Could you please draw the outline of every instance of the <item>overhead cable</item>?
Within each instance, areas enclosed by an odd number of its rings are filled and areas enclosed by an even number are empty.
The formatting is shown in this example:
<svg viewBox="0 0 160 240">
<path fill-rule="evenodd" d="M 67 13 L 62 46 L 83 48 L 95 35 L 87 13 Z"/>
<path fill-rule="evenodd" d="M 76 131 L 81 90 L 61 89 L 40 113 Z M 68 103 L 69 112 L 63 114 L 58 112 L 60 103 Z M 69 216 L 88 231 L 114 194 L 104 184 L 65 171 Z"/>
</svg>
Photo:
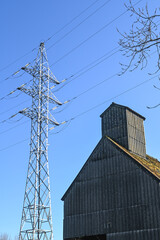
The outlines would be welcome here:
<svg viewBox="0 0 160 240">
<path fill-rule="evenodd" d="M 31 101 L 27 99 L 27 100 L 24 101 L 6 110 L 2 112 L 0 112 L 0 116 L 1 115 L 10 111 L 13 109 L 17 108 L 19 106 L 24 104 L 25 103 Z"/>
<path fill-rule="evenodd" d="M 83 41 L 80 43 L 75 47 L 68 52 L 58 59 L 53 63 L 49 66 L 57 65 L 56 64 L 69 55 L 80 47 L 85 43 L 101 32 L 114 22 L 128 12 L 129 10 L 127 9 L 115 18 L 113 19 L 98 30 L 94 33 L 92 34 Z M 133 5 L 135 5 L 141 2 L 143 0 L 138 0 L 140 1 L 136 2 L 137 3 Z"/>
<path fill-rule="evenodd" d="M 72 19 L 57 31 L 53 34 L 46 40 L 43 42 L 46 43 L 47 42 L 56 35 L 68 26 L 79 17 L 94 5 L 100 0 L 97 0 L 95 1 L 85 9 Z"/>
<path fill-rule="evenodd" d="M 16 89 L 12 91 L 4 96 L 0 98 L 0 102 L 1 101 L 5 99 L 10 96 L 18 90 L 18 89 L 17 87 Z M 19 88 L 22 87 L 23 87 L 30 83 L 32 80 L 29 80 L 29 81 L 21 85 Z M 20 92 L 19 96 L 21 94 Z"/>
<path fill-rule="evenodd" d="M 108 102 L 112 101 L 112 100 L 121 96 L 141 86 L 144 84 L 149 83 L 147 82 L 151 81 L 157 77 L 159 77 L 160 75 L 155 75 L 157 76 L 154 76 L 146 80 L 139 84 L 135 85 L 135 86 L 128 89 L 113 97 L 104 101 L 101 103 L 96 105 L 91 108 L 90 108 L 87 110 L 69 119 L 60 123 L 59 125 L 62 125 L 72 121 L 85 114 L 91 111 Z M 28 140 L 30 138 L 26 138 L 28 139 L 25 139 L 21 141 L 11 145 L 5 148 L 0 149 L 0 151 L 3 151 L 16 145 Z M 49 129 L 52 130 L 56 127 L 58 126 L 55 126 Z M 52 135 L 55 133 L 50 133 L 50 135 Z"/>
<path fill-rule="evenodd" d="M 9 128 L 6 130 L 0 132 L 0 135 L 12 130 L 20 126 L 25 124 L 26 123 L 30 121 L 28 120 L 26 121 L 24 121 L 24 122 L 10 128 Z"/>
<path fill-rule="evenodd" d="M 120 48 L 118 47 L 117 47 L 113 49 L 106 54 L 91 63 L 84 67 L 80 70 L 75 73 L 64 79 L 63 78 L 63 83 L 66 82 L 65 84 L 60 87 L 56 90 L 54 91 L 57 92 L 63 88 L 74 80 L 85 74 L 87 72 L 94 68 L 108 59 L 119 51 L 120 50 L 118 50 L 114 52 L 109 55 L 107 55 L 115 49 Z M 105 55 L 106 55 L 108 56 L 104 58 Z M 70 79 L 72 80 L 69 80 Z"/>
<path fill-rule="evenodd" d="M 93 110 L 96 108 L 97 108 L 102 105 L 113 100 L 114 99 L 119 97 L 139 87 L 149 82 L 150 81 L 151 81 L 157 77 L 159 77 L 160 75 L 160 74 L 155 76 L 154 76 L 146 80 L 139 84 L 135 85 L 135 86 L 130 88 L 115 96 L 102 102 L 103 103 L 98 104 L 87 110 L 83 112 L 68 120 L 65 122 L 72 120 L 73 120 Z"/>
<path fill-rule="evenodd" d="M 0 84 L 5 81 L 10 79 L 11 78 L 16 76 L 14 75 L 17 75 L 22 69 L 21 68 L 19 69 L 18 70 L 7 77 L 1 80 L 0 79 Z M 24 71 L 22 74 L 17 77 L 18 78 L 24 75 L 25 73 Z M 32 62 L 28 63 L 24 66 L 29 66 L 31 63 Z"/>
<path fill-rule="evenodd" d="M 70 21 L 62 27 L 56 32 L 52 35 L 46 40 L 43 42 L 45 43 L 52 39 L 53 37 L 64 29 L 68 26 L 80 16 L 84 13 L 99 1 L 100 0 L 96 0 L 85 9 L 81 12 L 75 17 Z M 0 69 L 0 72 L 6 69 L 12 65 L 28 55 L 36 50 L 39 46 L 38 46 L 34 48 L 30 51 L 18 58 L 13 61 L 4 67 Z"/>
<path fill-rule="evenodd" d="M 107 4 L 112 0 L 109 0 L 104 3 L 102 5 L 89 15 L 82 21 L 69 31 L 56 41 L 47 48 L 47 50 L 48 50 L 53 47 L 62 40 L 66 37 L 76 29 L 80 26 L 91 17 L 95 14 Z"/>
<path fill-rule="evenodd" d="M 22 56 L 18 58 L 4 67 L 0 69 L 0 72 L 6 69 L 12 65 L 20 60 L 31 53 L 32 52 L 34 52 L 38 47 L 34 48 L 33 49 Z"/>
<path fill-rule="evenodd" d="M 29 138 L 25 138 L 27 139 L 24 139 L 13 144 L 8 146 L 9 147 L 7 147 L 0 149 L 0 151 L 3 151 L 15 146 L 20 144 L 21 143 L 25 142 L 29 140 Z"/>
</svg>

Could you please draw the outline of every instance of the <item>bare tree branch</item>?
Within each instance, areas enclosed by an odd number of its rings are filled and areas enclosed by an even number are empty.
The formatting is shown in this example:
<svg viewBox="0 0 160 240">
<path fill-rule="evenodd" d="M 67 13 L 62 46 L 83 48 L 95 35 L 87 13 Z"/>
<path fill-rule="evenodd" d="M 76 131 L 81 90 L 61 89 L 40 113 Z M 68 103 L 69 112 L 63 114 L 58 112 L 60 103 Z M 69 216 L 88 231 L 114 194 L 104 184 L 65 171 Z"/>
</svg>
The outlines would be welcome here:
<svg viewBox="0 0 160 240">
<path fill-rule="evenodd" d="M 132 3 L 132 0 L 129 0 L 129 4 L 125 6 L 130 13 L 131 13 L 131 17 L 135 17 L 135 20 L 134 20 L 130 30 L 129 33 L 122 33 L 119 31 L 121 38 L 119 41 L 119 45 L 121 46 L 122 55 L 128 58 L 129 58 L 127 65 L 121 63 L 122 69 L 122 74 L 126 72 L 128 70 L 132 71 L 139 67 L 142 69 L 146 67 L 148 63 L 148 58 L 151 54 L 150 53 L 151 49 L 156 48 L 157 57 L 157 61 L 156 72 L 160 71 L 160 52 L 159 54 L 160 46 L 160 33 L 159 29 L 160 21 L 160 9 L 156 8 L 154 12 L 151 15 L 149 12 L 147 4 L 146 4 L 145 8 L 139 9 L 141 8 L 135 9 L 135 8 Z"/>
</svg>

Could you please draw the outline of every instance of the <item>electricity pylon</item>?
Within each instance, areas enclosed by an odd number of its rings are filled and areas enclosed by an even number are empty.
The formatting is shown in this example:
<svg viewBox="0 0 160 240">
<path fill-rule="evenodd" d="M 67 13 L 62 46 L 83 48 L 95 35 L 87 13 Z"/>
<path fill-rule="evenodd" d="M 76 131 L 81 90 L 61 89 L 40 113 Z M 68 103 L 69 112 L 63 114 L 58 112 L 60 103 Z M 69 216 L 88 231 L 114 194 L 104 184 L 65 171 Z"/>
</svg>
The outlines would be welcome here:
<svg viewBox="0 0 160 240">
<path fill-rule="evenodd" d="M 50 186 L 49 174 L 48 159 L 48 130 L 49 124 L 55 125 L 51 128 L 60 124 L 54 119 L 49 110 L 49 103 L 53 103 L 57 105 L 63 105 L 51 92 L 51 90 L 56 84 L 60 84 L 55 77 L 51 72 L 49 68 L 47 57 L 44 45 L 44 43 L 41 43 L 39 49 L 37 57 L 34 66 L 27 65 L 21 69 L 33 76 L 33 80 L 32 85 L 28 89 L 22 86 L 18 89 L 32 97 L 32 107 L 23 109 L 20 113 L 30 118 L 31 118 L 31 131 L 30 150 L 30 154 L 26 184 L 23 207 L 19 236 L 19 240 L 53 240 L 53 233 L 52 218 L 51 209 Z"/>
</svg>

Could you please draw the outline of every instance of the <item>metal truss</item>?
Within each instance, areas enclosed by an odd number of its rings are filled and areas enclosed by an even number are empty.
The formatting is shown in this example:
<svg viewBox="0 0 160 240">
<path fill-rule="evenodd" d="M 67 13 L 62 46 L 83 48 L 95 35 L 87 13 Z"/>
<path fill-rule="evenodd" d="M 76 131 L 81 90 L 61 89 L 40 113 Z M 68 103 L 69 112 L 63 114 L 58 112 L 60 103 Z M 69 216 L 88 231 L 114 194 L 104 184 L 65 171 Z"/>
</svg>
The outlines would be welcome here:
<svg viewBox="0 0 160 240">
<path fill-rule="evenodd" d="M 32 84 L 29 89 L 25 88 L 23 85 L 18 89 L 32 97 L 32 108 L 26 108 L 19 112 L 20 113 L 30 118 L 31 118 L 31 131 L 30 150 L 30 154 L 27 177 L 25 191 L 22 215 L 19 236 L 19 240 L 53 240 L 53 232 L 52 219 L 51 208 L 50 185 L 49 177 L 48 154 L 48 128 L 49 124 L 56 125 L 60 125 L 52 116 L 49 111 L 49 103 L 56 105 L 63 105 L 51 92 L 52 86 L 49 84 L 60 84 L 55 77 L 51 72 L 49 68 L 46 52 L 44 47 L 44 43 L 41 43 L 39 49 L 38 54 L 33 67 L 31 65 L 30 67 L 26 66 L 21 69 L 25 71 L 33 76 L 33 80 Z"/>
</svg>

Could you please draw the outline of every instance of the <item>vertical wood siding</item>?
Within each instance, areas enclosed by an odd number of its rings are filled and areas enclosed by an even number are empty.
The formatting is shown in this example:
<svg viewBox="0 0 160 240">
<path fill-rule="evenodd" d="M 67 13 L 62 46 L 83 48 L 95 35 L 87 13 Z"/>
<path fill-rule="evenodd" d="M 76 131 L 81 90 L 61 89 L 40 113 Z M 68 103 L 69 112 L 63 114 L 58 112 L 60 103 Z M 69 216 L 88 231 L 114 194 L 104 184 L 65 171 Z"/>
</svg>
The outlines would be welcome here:
<svg viewBox="0 0 160 240">
<path fill-rule="evenodd" d="M 128 139 L 128 150 L 133 151 L 131 152 L 136 153 L 143 157 L 146 157 L 145 137 L 144 132 L 143 119 L 136 115 L 131 112 L 132 111 L 126 110 L 127 117 L 127 121 Z"/>
<path fill-rule="evenodd" d="M 143 118 L 124 107 L 118 107 L 115 105 L 111 108 L 109 108 L 107 112 L 103 114 L 102 119 L 102 136 L 106 136 L 106 135 L 110 137 L 118 143 L 127 149 L 143 157 L 146 157 L 145 137 L 144 133 Z"/>
<path fill-rule="evenodd" d="M 144 118 L 138 114 L 127 108 L 118 106 L 114 104 L 101 115 L 102 119 L 102 138 L 83 167 L 63 198 L 64 202 L 64 239 L 72 240 L 87 236 L 94 236 L 98 235 L 105 236 L 107 240 L 160 240 L 160 181 L 139 164 L 133 159 L 115 146 L 104 136 L 108 136 L 127 149 L 144 157 L 146 156 L 145 141 L 143 122 Z"/>
<path fill-rule="evenodd" d="M 64 201 L 64 239 L 85 236 L 90 236 L 94 235 L 107 234 L 107 240 L 122 240 L 139 239 L 144 240 L 148 239 L 159 240 L 158 235 L 160 227 L 160 196 L 159 181 L 151 174 L 146 171 L 132 159 L 115 148 L 106 138 L 102 138 L 102 139 L 84 167 L 76 179 Z"/>
<path fill-rule="evenodd" d="M 127 132 L 126 109 L 124 108 L 114 106 L 108 110 L 102 117 L 102 136 L 109 136 L 113 139 L 117 141 L 117 143 L 118 143 L 128 149 L 128 137 Z"/>
</svg>

